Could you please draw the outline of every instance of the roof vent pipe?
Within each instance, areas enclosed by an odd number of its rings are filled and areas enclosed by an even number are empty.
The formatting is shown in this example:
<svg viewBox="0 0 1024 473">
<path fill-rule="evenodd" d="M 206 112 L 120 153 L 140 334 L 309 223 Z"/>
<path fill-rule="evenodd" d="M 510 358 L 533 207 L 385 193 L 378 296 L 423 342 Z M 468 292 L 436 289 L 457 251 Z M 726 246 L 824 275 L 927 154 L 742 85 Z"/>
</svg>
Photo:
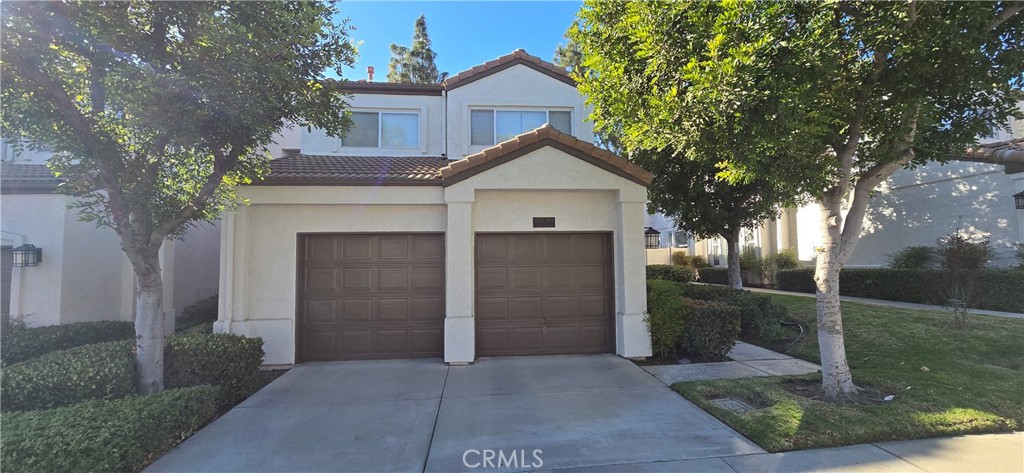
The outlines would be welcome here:
<svg viewBox="0 0 1024 473">
<path fill-rule="evenodd" d="M 372 66 L 367 66 L 367 70 L 368 80 L 369 82 L 373 82 L 374 71 L 374 67 Z"/>
</svg>

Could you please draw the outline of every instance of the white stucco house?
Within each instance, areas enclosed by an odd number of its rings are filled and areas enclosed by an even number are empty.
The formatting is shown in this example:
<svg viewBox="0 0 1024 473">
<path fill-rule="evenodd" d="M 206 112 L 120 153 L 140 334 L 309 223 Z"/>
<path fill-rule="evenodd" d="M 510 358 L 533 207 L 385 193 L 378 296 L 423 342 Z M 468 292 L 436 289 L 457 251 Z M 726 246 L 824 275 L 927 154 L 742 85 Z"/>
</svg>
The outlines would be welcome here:
<svg viewBox="0 0 1024 473">
<path fill-rule="evenodd" d="M 45 165 L 52 152 L 26 149 L 17 154 L 8 143 L 0 143 L 2 154 L 0 165 L 0 249 L 3 257 L 0 266 L 0 304 L 5 320 L 9 317 L 23 320 L 29 327 L 103 320 L 133 320 L 135 274 L 113 230 L 79 220 L 77 209 L 68 208 L 75 198 L 58 192 L 60 182 Z M 164 308 L 169 331 L 173 327 L 176 314 L 193 303 L 216 294 L 218 277 L 219 229 L 216 224 L 205 224 L 190 230 L 183 240 L 166 241 L 160 257 L 164 280 Z M 41 250 L 42 259 L 36 266 L 15 266 L 12 250 L 28 243 Z"/>
<path fill-rule="evenodd" d="M 332 84 L 349 93 L 354 128 L 341 138 L 302 128 L 283 130 L 276 145 L 283 157 L 273 160 L 268 178 L 240 189 L 251 204 L 223 217 L 221 230 L 220 317 L 214 330 L 264 338 L 267 365 L 285 365 L 307 361 L 386 358 L 441 357 L 448 363 L 469 363 L 481 356 L 586 353 L 614 353 L 631 358 L 651 355 L 649 330 L 643 319 L 646 306 L 643 231 L 649 172 L 593 145 L 594 134 L 583 99 L 565 70 L 519 50 L 431 85 L 354 82 Z"/>
<path fill-rule="evenodd" d="M 958 230 L 978 238 L 988 239 L 995 253 L 992 266 L 1010 266 L 1018 264 L 1014 255 L 1014 243 L 1024 242 L 1024 210 L 1016 207 L 1015 196 L 1024 194 L 1024 164 L 993 164 L 984 159 L 963 156 L 945 163 L 933 162 L 916 168 L 899 170 L 879 187 L 870 202 L 861 239 L 847 263 L 846 267 L 878 267 L 887 265 L 887 256 L 909 246 L 934 246 L 938 240 Z M 741 244 L 753 248 L 763 256 L 788 248 L 795 250 L 800 260 L 808 264 L 815 258 L 815 248 L 821 244 L 819 208 L 815 203 L 783 211 L 779 219 L 766 221 L 758 228 L 747 229 L 741 236 Z M 704 255 L 714 266 L 727 266 L 726 245 L 721 238 L 695 241 L 675 229 L 674 221 L 659 214 L 646 216 L 645 225 L 661 232 L 660 250 L 649 250 L 649 264 L 667 263 L 668 246 L 692 255 Z M 1024 120 L 1011 119 L 1009 129 L 981 140 L 976 150 L 983 154 L 997 152 L 1024 153 Z M 1017 105 L 1024 109 L 1024 101 Z"/>
</svg>

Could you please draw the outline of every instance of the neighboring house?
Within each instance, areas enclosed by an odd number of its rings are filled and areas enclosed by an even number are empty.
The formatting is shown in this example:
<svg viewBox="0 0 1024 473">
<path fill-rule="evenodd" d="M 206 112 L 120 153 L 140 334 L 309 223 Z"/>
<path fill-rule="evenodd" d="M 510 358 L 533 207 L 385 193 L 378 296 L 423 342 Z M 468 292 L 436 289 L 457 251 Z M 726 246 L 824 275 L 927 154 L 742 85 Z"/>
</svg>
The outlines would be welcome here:
<svg viewBox="0 0 1024 473">
<path fill-rule="evenodd" d="M 0 305 L 5 322 L 10 317 L 23 320 L 29 326 L 38 326 L 101 320 L 133 320 L 134 273 L 113 230 L 80 221 L 77 209 L 69 208 L 74 198 L 58 192 L 59 181 L 44 164 L 52 154 L 48 151 L 26 150 L 17 155 L 10 145 L 0 143 L 3 153 L 0 165 L 0 228 L 2 259 L 0 278 Z M 178 312 L 199 300 L 215 295 L 217 290 L 219 229 L 217 225 L 204 224 L 190 230 L 183 240 L 165 242 L 161 255 L 164 284 L 164 306 L 169 330 Z M 27 243 L 41 249 L 42 260 L 35 266 L 15 267 L 12 250 Z"/>
<path fill-rule="evenodd" d="M 303 129 L 283 130 L 275 146 L 284 157 L 272 161 L 270 177 L 239 190 L 251 203 L 222 218 L 220 316 L 214 330 L 264 338 L 267 364 L 290 364 L 304 361 L 442 356 L 449 363 L 470 363 L 480 356 L 540 354 L 614 353 L 631 358 L 651 355 L 649 332 L 645 321 L 644 210 L 650 173 L 593 145 L 594 136 L 584 101 L 563 69 L 518 50 L 429 86 L 365 82 L 333 84 L 352 95 L 350 103 L 354 128 L 341 138 Z"/>
<path fill-rule="evenodd" d="M 1004 165 L 953 159 L 945 164 L 934 162 L 916 168 L 899 170 L 879 187 L 869 205 L 861 238 L 846 265 L 850 267 L 879 267 L 887 264 L 887 256 L 909 246 L 934 246 L 939 239 L 959 230 L 975 238 L 988 238 L 995 252 L 994 266 L 1016 265 L 1013 244 L 1024 241 L 1024 209 L 1016 208 L 1014 196 L 1024 192 L 1024 165 L 1015 164 Z M 760 227 L 746 230 L 741 236 L 741 244 L 764 256 L 789 248 L 794 249 L 801 261 L 811 264 L 815 257 L 815 248 L 821 244 L 820 227 L 820 210 L 815 203 L 785 210 L 779 219 L 767 221 Z M 978 149 L 987 151 L 1000 150 L 1024 153 L 1024 120 L 1011 120 L 1010 130 L 983 140 Z M 722 238 L 686 242 L 690 254 L 705 255 L 714 266 L 726 266 L 726 245 Z M 670 237 L 675 222 L 660 215 L 649 215 L 646 224 L 662 232 L 661 247 L 673 246 Z M 664 262 L 664 250 L 649 250 L 649 264 Z"/>
</svg>

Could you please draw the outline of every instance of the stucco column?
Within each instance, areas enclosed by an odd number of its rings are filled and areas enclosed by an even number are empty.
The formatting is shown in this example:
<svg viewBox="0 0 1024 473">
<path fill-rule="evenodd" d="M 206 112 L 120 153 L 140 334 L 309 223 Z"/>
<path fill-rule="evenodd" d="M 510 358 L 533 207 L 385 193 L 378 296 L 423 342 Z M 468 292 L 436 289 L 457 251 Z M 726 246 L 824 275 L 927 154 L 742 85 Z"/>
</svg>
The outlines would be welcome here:
<svg viewBox="0 0 1024 473">
<path fill-rule="evenodd" d="M 617 238 L 614 239 L 616 295 L 616 353 L 624 357 L 636 358 L 651 356 L 652 352 L 649 328 L 644 320 L 646 309 L 646 277 L 644 228 L 645 202 L 641 200 L 637 201 L 637 196 L 624 196 L 620 194 L 618 206 Z"/>
<path fill-rule="evenodd" d="M 176 310 L 174 306 L 175 253 L 176 240 L 165 240 L 162 245 L 159 256 L 161 268 L 161 275 L 163 286 L 163 298 L 162 305 L 165 319 L 164 328 L 166 335 L 173 334 L 175 329 L 176 315 Z"/>
<path fill-rule="evenodd" d="M 222 214 L 221 219 L 220 248 L 219 283 L 218 294 L 218 320 L 214 322 L 213 333 L 229 333 L 233 307 L 234 261 L 235 219 L 235 213 L 229 211 Z"/>
<path fill-rule="evenodd" d="M 444 328 L 444 362 L 457 364 L 470 363 L 475 360 L 474 282 L 474 240 L 472 216 L 473 201 L 447 201 L 447 231 L 445 236 L 446 250 L 445 288 L 446 292 L 446 314 Z"/>
<path fill-rule="evenodd" d="M 785 208 L 781 214 L 778 223 L 778 250 L 785 249 L 790 249 L 797 250 L 797 228 L 796 209 L 790 208 Z"/>
</svg>

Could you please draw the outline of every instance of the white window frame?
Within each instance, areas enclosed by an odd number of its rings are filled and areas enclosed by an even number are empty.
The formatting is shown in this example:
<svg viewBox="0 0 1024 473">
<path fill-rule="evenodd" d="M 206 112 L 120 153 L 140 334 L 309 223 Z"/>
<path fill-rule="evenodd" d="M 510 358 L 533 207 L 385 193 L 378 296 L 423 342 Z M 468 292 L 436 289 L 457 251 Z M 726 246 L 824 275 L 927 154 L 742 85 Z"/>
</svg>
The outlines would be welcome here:
<svg viewBox="0 0 1024 473">
<path fill-rule="evenodd" d="M 377 143 L 377 147 L 353 146 L 346 145 L 343 138 L 338 139 L 339 145 L 341 149 L 358 150 L 416 150 L 425 151 L 425 146 L 424 125 L 422 119 L 423 114 L 421 109 L 378 109 L 352 108 L 348 110 L 352 113 L 376 113 L 378 125 Z M 396 114 L 415 115 L 417 122 L 417 145 L 412 147 L 392 146 L 383 147 L 383 142 L 382 114 Z"/>
<path fill-rule="evenodd" d="M 525 108 L 500 107 L 474 106 L 469 108 L 467 115 L 468 133 L 466 134 L 469 147 L 483 149 L 500 143 L 497 136 L 497 112 L 537 112 L 541 111 L 545 113 L 545 123 L 550 123 L 550 112 L 570 112 L 570 134 L 575 137 L 577 132 L 574 117 L 576 113 L 575 109 L 571 107 L 547 107 Z M 492 129 L 493 142 L 489 145 L 472 144 L 472 121 L 471 117 L 473 111 L 489 111 L 493 112 Z"/>
</svg>

